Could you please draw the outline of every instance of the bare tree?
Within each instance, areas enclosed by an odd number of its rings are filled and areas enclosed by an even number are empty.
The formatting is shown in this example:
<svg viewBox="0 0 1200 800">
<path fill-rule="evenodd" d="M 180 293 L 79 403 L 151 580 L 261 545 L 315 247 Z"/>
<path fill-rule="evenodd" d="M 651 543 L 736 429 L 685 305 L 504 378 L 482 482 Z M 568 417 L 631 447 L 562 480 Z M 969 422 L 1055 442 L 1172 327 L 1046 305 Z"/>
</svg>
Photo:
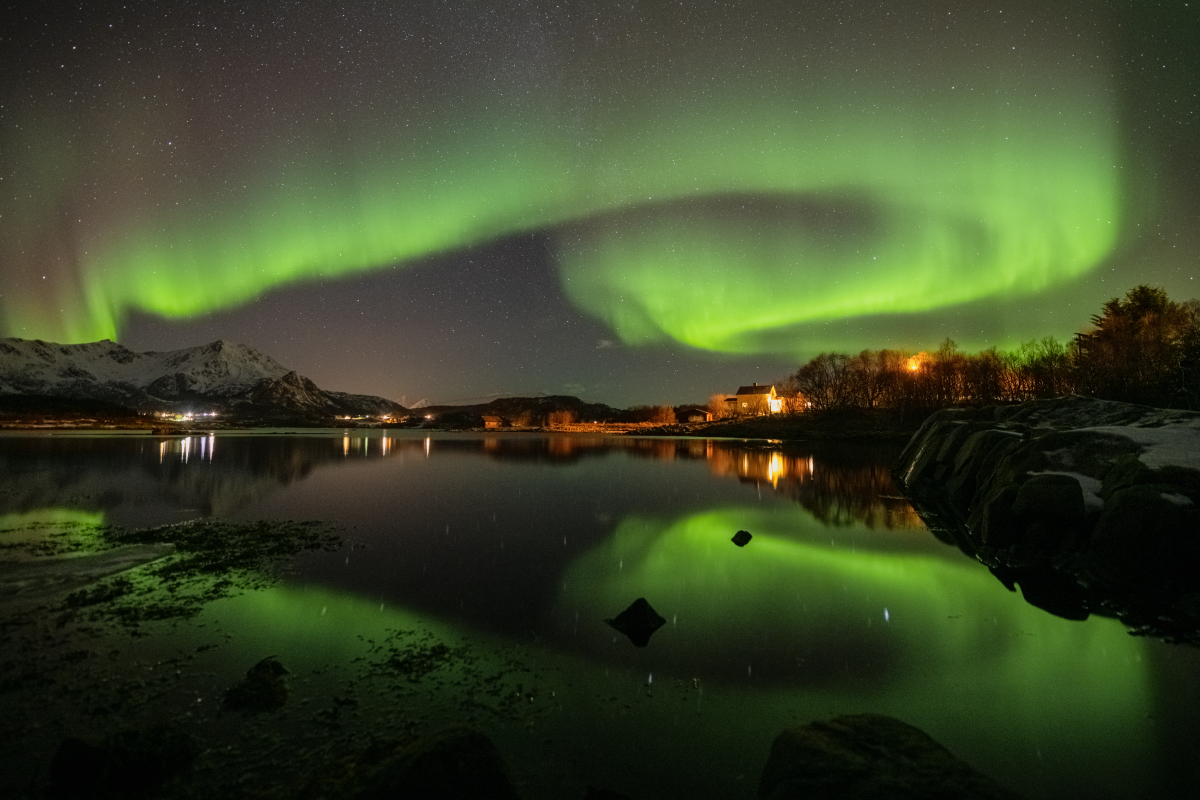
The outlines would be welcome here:
<svg viewBox="0 0 1200 800">
<path fill-rule="evenodd" d="M 709 396 L 707 404 L 707 410 L 711 413 L 714 420 L 723 419 L 733 416 L 734 404 L 728 401 L 729 395 L 722 393 L 714 393 Z"/>
<path fill-rule="evenodd" d="M 845 407 L 850 401 L 850 356 L 838 353 L 822 353 L 803 366 L 795 373 L 794 377 L 799 390 L 815 410 L 825 410 Z"/>
</svg>

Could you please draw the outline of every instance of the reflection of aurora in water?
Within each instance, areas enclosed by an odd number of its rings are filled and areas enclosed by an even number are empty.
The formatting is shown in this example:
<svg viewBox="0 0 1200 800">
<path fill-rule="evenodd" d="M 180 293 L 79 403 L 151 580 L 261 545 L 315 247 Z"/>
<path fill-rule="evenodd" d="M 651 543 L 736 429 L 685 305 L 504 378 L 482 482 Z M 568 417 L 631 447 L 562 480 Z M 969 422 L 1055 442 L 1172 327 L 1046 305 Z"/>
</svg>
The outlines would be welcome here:
<svg viewBox="0 0 1200 800">
<path fill-rule="evenodd" d="M 66 508 L 49 507 L 26 511 L 0 513 L 0 555 L 6 550 L 52 555 L 60 551 L 80 547 L 87 549 L 94 545 L 97 539 L 96 529 L 105 524 L 105 513 Z"/>
<path fill-rule="evenodd" d="M 1127 750 L 1133 740 L 1149 745 L 1143 729 L 1151 692 L 1141 661 L 1142 644 L 1128 637 L 1118 623 L 1106 620 L 1095 626 L 1072 625 L 1015 600 L 973 563 L 904 551 L 882 536 L 860 541 L 857 548 L 827 546 L 827 529 L 802 512 L 775 513 L 737 507 L 670 520 L 627 518 L 609 540 L 580 558 L 567 570 L 556 614 L 560 627 L 573 631 L 579 646 L 601 658 L 677 676 L 702 674 L 732 683 L 779 686 L 776 703 L 883 710 L 944 733 L 944 741 L 964 742 L 980 734 L 966 729 L 980 723 L 993 726 L 987 747 L 1011 757 L 1030 747 L 1078 762 L 1056 767 L 1081 773 L 1062 782 L 1064 789 L 1104 758 L 1150 765 L 1153 759 Z M 585 624 L 624 606 L 633 597 L 646 597 L 669 622 L 651 641 L 651 657 L 644 657 L 602 627 Z M 740 527 L 753 531 L 754 538 L 744 549 L 733 548 L 728 536 Z M 740 718 L 752 721 L 765 712 L 756 706 Z M 1057 741 L 1063 726 L 1070 726 L 1072 742 Z"/>
<path fill-rule="evenodd" d="M 976 564 L 939 552 L 914 552 L 893 534 L 843 530 L 831 541 L 828 528 L 800 510 L 785 507 L 768 510 L 744 507 L 715 510 L 671 520 L 634 516 L 623 521 L 611 537 L 569 566 L 559 607 L 560 624 L 567 624 L 577 610 L 581 619 L 596 618 L 636 596 L 646 596 L 672 623 L 653 639 L 655 647 L 670 654 L 664 658 L 684 671 L 717 661 L 731 670 L 730 679 L 744 673 L 746 661 L 754 662 L 761 680 L 815 683 L 866 680 L 881 685 L 911 672 L 922 672 L 952 663 L 965 670 L 971 659 L 1023 659 L 1019 636 L 1063 627 L 1082 636 L 1054 637 L 1056 658 L 1097 637 L 1106 642 L 1113 635 L 1106 624 L 1084 632 L 1017 601 Z M 609 652 L 610 633 L 596 628 L 583 637 L 590 648 Z M 732 548 L 729 538 L 738 529 L 749 529 L 755 538 L 743 549 Z M 974 620 L 989 619 L 989 625 L 945 623 L 968 608 Z"/>
<path fill-rule="evenodd" d="M 1127 637 L 1117 623 L 1075 627 L 1003 597 L 984 574 L 927 559 L 855 566 L 850 558 L 813 559 L 814 549 L 777 540 L 755 555 L 749 545 L 745 552 L 753 560 L 720 582 L 712 572 L 709 549 L 685 539 L 724 521 L 718 517 L 674 525 L 645 560 L 625 562 L 631 578 L 572 585 L 588 568 L 587 557 L 571 572 L 559 617 L 570 626 L 578 608 L 580 653 L 524 643 L 518 655 L 503 649 L 514 644 L 429 617 L 331 592 L 301 588 L 275 590 L 236 600 L 212 615 L 240 646 L 242 663 L 269 649 L 302 674 L 361 656 L 365 641 L 383 641 L 389 629 L 429 631 L 452 647 L 468 643 L 462 665 L 452 660 L 411 691 L 394 712 L 380 689 L 354 685 L 369 698 L 367 717 L 379 716 L 381 725 L 414 714 L 454 722 L 471 707 L 467 663 L 490 673 L 519 662 L 522 691 L 537 696 L 516 721 L 477 715 L 515 761 L 545 747 L 601 776 L 624 756 L 632 785 L 690 787 L 704 797 L 713 783 L 759 769 L 774 733 L 797 722 L 855 709 L 892 714 L 921 726 L 970 762 L 1021 789 L 1115 797 L 1154 784 L 1148 676 L 1140 654 L 1145 642 Z M 622 638 L 610 647 L 612 631 L 596 618 L 640 591 L 657 598 L 669 621 L 677 608 L 685 608 L 640 652 Z M 789 662 L 800 652 L 877 659 L 885 649 L 895 651 L 886 670 L 845 669 L 831 657 L 821 680 L 763 680 L 745 673 L 747 663 L 769 669 L 771 647 Z M 820 590 L 842 598 L 841 583 L 848 581 L 856 594 L 825 624 L 812 625 Z M 777 597 L 798 587 L 813 604 L 810 614 L 777 607 Z M 889 628 L 878 608 L 860 600 L 863 592 L 890 594 L 897 602 Z M 309 689 L 319 700 L 352 688 L 345 683 Z M 967 619 L 945 619 L 971 605 Z"/>
<path fill-rule="evenodd" d="M 977 565 L 923 533 L 877 525 L 850 500 L 831 526 L 785 496 L 789 480 L 804 488 L 834 474 L 828 485 L 866 494 L 877 473 L 845 453 L 839 458 L 696 440 L 609 440 L 610 451 L 579 437 L 344 435 L 340 432 L 306 437 L 218 437 L 212 461 L 184 460 L 182 445 L 163 459 L 175 469 L 205 471 L 230 458 L 249 475 L 274 476 L 274 490 L 244 510 L 252 518 L 336 517 L 365 549 L 313 556 L 282 587 L 216 602 L 192 623 L 133 642 L 117 638 L 90 648 L 117 656 L 46 662 L 68 680 L 31 700 L 31 721 L 63 708 L 61 719 L 74 719 L 81 699 L 100 707 L 149 678 L 158 693 L 138 712 L 155 719 L 191 713 L 186 725 L 205 741 L 285 744 L 271 754 L 308 752 L 314 738 L 365 745 L 374 733 L 422 731 L 470 716 L 492 733 L 516 768 L 552 777 L 568 771 L 580 791 L 529 793 L 529 798 L 582 796 L 585 783 L 618 787 L 631 796 L 751 796 L 772 737 L 784 727 L 846 712 L 890 713 L 927 730 L 959 756 L 1030 795 L 1169 796 L 1156 782 L 1185 775 L 1184 762 L 1159 750 L 1157 740 L 1190 741 L 1197 721 L 1169 695 L 1194 686 L 1191 673 L 1164 682 L 1165 644 L 1129 637 L 1114 620 L 1068 623 L 1025 604 Z M 278 717 L 234 724 L 214 713 L 221 691 L 266 654 L 274 654 L 292 671 L 293 701 Z M 418 682 L 369 670 L 377 646 L 399 629 L 427 633 L 453 651 Z M 645 649 L 636 649 L 601 622 L 644 595 L 668 621 Z M 95 442 L 84 442 L 72 468 L 93 462 L 109 470 L 120 459 Z M 52 751 L 59 728 L 43 725 L 35 734 Z M 728 541 L 738 528 L 755 534 L 744 549 Z M 146 461 L 158 469 L 158 442 L 147 438 Z M 180 661 L 182 678 L 160 668 L 167 657 Z M 479 683 L 503 671 L 502 693 Z M 619 773 L 630 781 L 623 788 L 604 778 Z M 116 452 L 137 452 L 131 441 Z"/>
</svg>

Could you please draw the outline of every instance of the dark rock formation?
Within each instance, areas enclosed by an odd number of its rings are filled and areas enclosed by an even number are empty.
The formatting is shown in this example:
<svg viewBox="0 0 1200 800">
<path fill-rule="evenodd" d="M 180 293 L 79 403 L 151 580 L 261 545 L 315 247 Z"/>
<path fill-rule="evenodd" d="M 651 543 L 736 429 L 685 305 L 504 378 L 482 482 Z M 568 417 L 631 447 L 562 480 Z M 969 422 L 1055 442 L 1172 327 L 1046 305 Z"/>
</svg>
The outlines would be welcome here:
<svg viewBox="0 0 1200 800">
<path fill-rule="evenodd" d="M 1012 590 L 1019 585 L 1027 602 L 1069 619 L 1085 619 L 1091 612 L 1120 618 L 1135 631 L 1200 644 L 1200 508 L 1200 414 L 1073 397 L 970 410 L 946 409 L 932 416 L 910 442 L 895 469 L 898 481 L 936 535 L 982 561 Z"/>
<path fill-rule="evenodd" d="M 222 705 L 224 710 L 254 713 L 277 710 L 286 704 L 289 692 L 285 676 L 290 672 L 272 655 L 263 659 L 247 671 L 245 678 L 226 691 Z"/>
<path fill-rule="evenodd" d="M 776 738 L 761 777 L 758 796 L 764 800 L 892 800 L 911 798 L 958 800 L 1014 800 L 1018 797 L 952 755 L 923 731 L 893 718 L 874 714 L 850 715 L 787 730 Z"/>
<path fill-rule="evenodd" d="M 475 800 L 518 800 L 519 796 L 514 788 L 507 768 L 499 751 L 488 737 L 476 729 L 465 726 L 453 726 L 434 733 L 401 750 L 381 765 L 361 791 L 353 795 L 354 800 L 391 800 L 402 798 L 409 800 L 444 800 L 448 798 L 471 798 Z"/>
<path fill-rule="evenodd" d="M 47 794 L 53 800 L 149 798 L 157 795 L 162 786 L 189 769 L 197 753 L 196 742 L 189 735 L 167 728 L 154 728 L 147 731 L 130 730 L 116 733 L 97 745 L 74 736 L 63 740 L 52 758 L 50 769 L 50 784 Z"/>
<path fill-rule="evenodd" d="M 667 621 L 657 613 L 644 598 L 639 598 L 615 618 L 603 620 L 610 626 L 627 636 L 636 647 L 646 647 L 650 637 Z"/>
</svg>

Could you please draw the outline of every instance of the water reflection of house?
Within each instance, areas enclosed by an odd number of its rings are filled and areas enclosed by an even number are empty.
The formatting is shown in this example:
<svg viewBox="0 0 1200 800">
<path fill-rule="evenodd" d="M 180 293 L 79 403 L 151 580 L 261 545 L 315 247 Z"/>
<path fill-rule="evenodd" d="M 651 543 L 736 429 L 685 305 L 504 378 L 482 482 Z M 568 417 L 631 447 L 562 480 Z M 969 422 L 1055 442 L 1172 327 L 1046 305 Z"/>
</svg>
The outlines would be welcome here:
<svg viewBox="0 0 1200 800">
<path fill-rule="evenodd" d="M 885 464 L 869 464 L 850 466 L 817 463 L 811 454 L 791 453 L 774 450 L 750 450 L 738 447 L 710 447 L 707 461 L 713 473 L 734 477 L 742 482 L 767 485 L 793 499 L 824 523 L 842 525 L 857 521 L 870 528 L 924 530 L 924 523 L 904 497 L 898 495 L 889 467 Z"/>
<path fill-rule="evenodd" d="M 811 456 L 786 455 L 778 451 L 754 451 L 720 448 L 709 452 L 708 456 L 710 467 L 714 473 L 735 476 L 742 480 L 753 482 L 760 480 L 767 481 L 775 488 L 781 478 L 790 478 L 800 481 L 808 480 L 814 472 L 814 462 Z"/>
<path fill-rule="evenodd" d="M 779 413 L 782 409 L 782 399 L 777 395 L 774 384 L 760 386 L 756 383 L 751 385 L 739 387 L 734 397 L 727 400 L 733 407 L 733 413 L 740 415 L 761 415 Z"/>
</svg>

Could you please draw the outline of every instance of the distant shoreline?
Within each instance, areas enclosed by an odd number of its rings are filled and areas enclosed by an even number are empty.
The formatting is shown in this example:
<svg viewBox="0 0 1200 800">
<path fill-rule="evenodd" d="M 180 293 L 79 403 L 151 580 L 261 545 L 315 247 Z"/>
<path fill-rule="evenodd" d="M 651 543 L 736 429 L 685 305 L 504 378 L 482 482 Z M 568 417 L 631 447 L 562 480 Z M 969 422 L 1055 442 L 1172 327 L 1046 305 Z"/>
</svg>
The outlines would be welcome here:
<svg viewBox="0 0 1200 800">
<path fill-rule="evenodd" d="M 700 423 L 578 423 L 548 426 L 485 428 L 417 427 L 394 425 L 366 425 L 339 423 L 335 420 L 316 422 L 304 420 L 211 420 L 196 423 L 164 422 L 147 418 L 110 418 L 78 416 L 0 419 L 0 432 L 46 432 L 141 433 L 164 436 L 182 436 L 225 431 L 251 432 L 255 430 L 286 428 L 332 430 L 370 430 L 481 433 L 521 433 L 630 436 L 725 438 L 792 441 L 815 440 L 858 440 L 907 441 L 934 410 L 902 413 L 892 409 L 850 410 L 739 418 Z"/>
</svg>

